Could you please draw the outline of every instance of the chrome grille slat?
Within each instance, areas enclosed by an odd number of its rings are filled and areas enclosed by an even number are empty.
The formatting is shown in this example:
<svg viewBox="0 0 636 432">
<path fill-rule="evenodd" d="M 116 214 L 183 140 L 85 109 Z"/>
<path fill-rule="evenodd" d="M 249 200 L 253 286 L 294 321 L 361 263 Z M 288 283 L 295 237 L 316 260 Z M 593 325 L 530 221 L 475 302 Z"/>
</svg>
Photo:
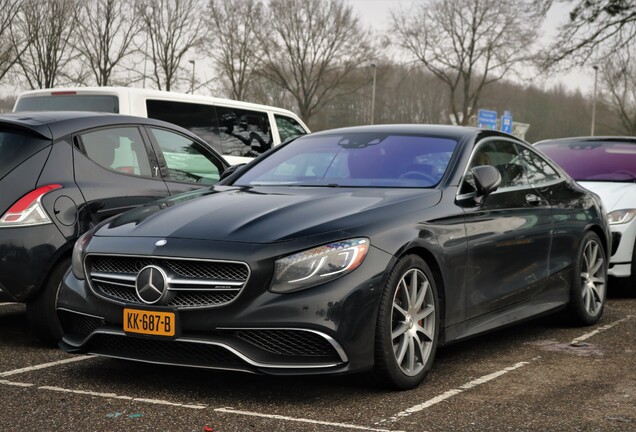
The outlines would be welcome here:
<svg viewBox="0 0 636 432">
<path fill-rule="evenodd" d="M 137 273 L 146 266 L 151 265 L 161 267 L 168 275 L 168 282 L 174 296 L 167 305 L 182 309 L 201 308 L 222 306 L 234 300 L 240 293 L 247 282 L 250 272 L 246 263 L 209 260 L 198 260 L 168 257 L 149 257 L 88 254 L 85 263 L 90 286 L 101 298 L 120 303 L 143 304 L 136 294 L 135 285 Z"/>
</svg>

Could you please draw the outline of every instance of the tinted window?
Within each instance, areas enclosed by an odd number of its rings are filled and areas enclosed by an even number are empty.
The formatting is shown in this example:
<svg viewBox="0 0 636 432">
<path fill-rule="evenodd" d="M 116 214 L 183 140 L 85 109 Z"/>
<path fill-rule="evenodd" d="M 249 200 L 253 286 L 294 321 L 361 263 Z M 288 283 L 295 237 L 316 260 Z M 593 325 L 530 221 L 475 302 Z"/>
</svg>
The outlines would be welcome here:
<svg viewBox="0 0 636 432">
<path fill-rule="evenodd" d="M 117 96 L 109 95 L 53 95 L 49 96 L 33 96 L 20 98 L 15 109 L 16 112 L 23 111 L 92 111 L 112 113 L 119 113 L 119 101 Z"/>
<path fill-rule="evenodd" d="M 559 179 L 560 177 L 556 171 L 549 165 L 547 161 L 532 151 L 522 147 L 520 147 L 520 154 L 523 160 L 526 171 L 526 173 L 529 183 L 535 186 L 539 186 Z"/>
<path fill-rule="evenodd" d="M 16 131 L 6 130 L 0 130 L 0 179 L 7 174 L 14 168 L 34 154 L 45 147 L 50 144 L 49 140 L 40 139 L 28 134 Z"/>
<path fill-rule="evenodd" d="M 214 157 L 199 144 L 184 136 L 164 130 L 151 128 L 150 130 L 161 150 L 168 169 L 168 179 L 181 182 L 211 184 L 216 183 L 220 177 L 221 165 Z"/>
<path fill-rule="evenodd" d="M 306 136 L 292 142 L 262 161 L 238 179 L 234 184 L 243 185 L 292 185 L 325 186 L 393 187 L 432 187 L 438 183 L 446 170 L 449 161 L 456 146 L 456 141 L 449 139 L 407 135 L 367 134 L 339 134 L 323 136 Z"/>
<path fill-rule="evenodd" d="M 216 108 L 219 121 L 219 129 L 221 134 L 223 154 L 235 156 L 245 156 L 252 157 L 257 156 L 271 148 L 273 142 L 267 113 L 263 112 L 218 106 Z"/>
<path fill-rule="evenodd" d="M 573 178 L 580 181 L 634 181 L 636 177 L 636 144 L 628 142 L 610 141 L 605 142 L 599 141 L 585 141 L 575 142 L 569 141 L 567 142 L 541 143 L 536 146 L 559 165 Z"/>
<path fill-rule="evenodd" d="M 104 129 L 88 133 L 82 134 L 80 138 L 84 153 L 93 161 L 104 168 L 111 169 L 122 173 L 140 176 L 150 177 L 151 173 L 150 164 L 144 143 L 138 129 L 132 128 L 122 128 Z"/>
<path fill-rule="evenodd" d="M 507 141 L 489 141 L 479 145 L 470 163 L 461 188 L 461 193 L 470 193 L 476 190 L 474 177 L 470 169 L 476 166 L 491 165 L 498 169 L 501 175 L 502 180 L 499 189 L 502 189 L 528 185 L 524 166 L 519 156 L 518 150 L 516 145 Z"/>
<path fill-rule="evenodd" d="M 274 115 L 275 118 L 281 142 L 283 142 L 290 138 L 307 134 L 306 130 L 295 120 L 289 117 L 278 115 Z"/>
<path fill-rule="evenodd" d="M 212 105 L 178 102 L 161 100 L 147 100 L 146 103 L 148 117 L 172 123 L 180 126 L 189 130 L 201 138 L 213 147 L 219 153 L 223 152 L 215 107 Z"/>
</svg>

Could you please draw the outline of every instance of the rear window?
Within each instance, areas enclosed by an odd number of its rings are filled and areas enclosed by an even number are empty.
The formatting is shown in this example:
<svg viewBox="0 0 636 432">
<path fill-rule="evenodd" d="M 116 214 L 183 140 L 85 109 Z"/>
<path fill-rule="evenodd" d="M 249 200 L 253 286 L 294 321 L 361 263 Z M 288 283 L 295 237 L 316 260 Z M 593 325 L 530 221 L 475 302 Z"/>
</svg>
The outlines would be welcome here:
<svg viewBox="0 0 636 432">
<path fill-rule="evenodd" d="M 0 130 L 0 178 L 2 178 L 17 166 L 36 153 L 50 144 L 50 140 L 40 139 L 28 134 L 22 132 L 9 130 Z"/>
<path fill-rule="evenodd" d="M 636 180 L 636 144 L 630 142 L 610 141 L 591 141 L 548 142 L 539 143 L 536 147 L 546 154 L 559 165 L 573 178 L 578 181 L 597 181 L 632 182 Z"/>
<path fill-rule="evenodd" d="M 119 113 L 119 101 L 117 96 L 109 95 L 78 95 L 47 95 L 23 97 L 19 99 L 14 111 L 16 112 L 29 111 L 91 111 L 113 113 Z"/>
</svg>

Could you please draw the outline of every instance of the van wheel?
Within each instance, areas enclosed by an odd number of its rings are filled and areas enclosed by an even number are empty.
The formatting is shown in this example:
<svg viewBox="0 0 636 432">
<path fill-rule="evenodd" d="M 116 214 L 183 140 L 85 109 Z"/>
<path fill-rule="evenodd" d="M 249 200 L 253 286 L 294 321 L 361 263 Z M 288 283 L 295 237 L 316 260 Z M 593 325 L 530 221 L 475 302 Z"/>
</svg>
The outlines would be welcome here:
<svg viewBox="0 0 636 432">
<path fill-rule="evenodd" d="M 66 258 L 57 264 L 51 273 L 42 290 L 34 300 L 28 303 L 26 308 L 28 321 L 33 332 L 38 339 L 46 346 L 55 347 L 57 346 L 62 337 L 62 329 L 56 311 L 57 300 L 61 283 L 64 276 L 71 265 L 71 258 Z"/>
<path fill-rule="evenodd" d="M 436 285 L 431 271 L 423 259 L 415 255 L 408 255 L 398 261 L 390 275 L 381 297 L 376 330 L 375 353 L 375 366 L 374 373 L 381 386 L 402 390 L 413 388 L 420 384 L 425 378 L 432 366 L 438 343 L 440 320 L 439 302 Z"/>
<path fill-rule="evenodd" d="M 607 268 L 608 264 L 605 252 L 600 239 L 594 232 L 587 232 L 584 236 L 578 251 L 570 297 L 570 303 L 569 307 L 574 323 L 578 325 L 593 325 L 601 318 L 606 298 L 607 284 Z"/>
</svg>

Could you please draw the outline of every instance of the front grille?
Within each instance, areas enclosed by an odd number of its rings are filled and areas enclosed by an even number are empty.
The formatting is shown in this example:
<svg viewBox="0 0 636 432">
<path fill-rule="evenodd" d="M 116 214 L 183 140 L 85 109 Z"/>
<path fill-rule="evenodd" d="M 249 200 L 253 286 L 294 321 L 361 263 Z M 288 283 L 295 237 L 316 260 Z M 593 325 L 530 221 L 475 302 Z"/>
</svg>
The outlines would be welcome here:
<svg viewBox="0 0 636 432">
<path fill-rule="evenodd" d="M 172 295 L 168 296 L 170 300 L 164 304 L 181 309 L 188 309 L 220 306 L 229 303 L 238 296 L 247 282 L 250 272 L 248 264 L 237 262 L 209 261 L 201 261 L 173 258 L 93 255 L 89 254 L 86 259 L 86 266 L 90 284 L 97 294 L 108 300 L 122 303 L 143 304 L 137 295 L 135 288 L 136 277 L 140 270 L 149 265 L 153 265 L 162 268 L 170 280 Z"/>
<path fill-rule="evenodd" d="M 103 319 L 75 313 L 63 310 L 59 310 L 58 315 L 62 328 L 65 334 L 74 334 L 82 337 L 86 337 L 96 329 L 104 325 L 105 324 Z"/>
<path fill-rule="evenodd" d="M 236 332 L 235 337 L 261 349 L 274 354 L 289 356 L 303 356 L 318 357 L 333 356 L 336 360 L 340 357 L 332 345 L 323 337 L 318 334 L 309 331 L 276 329 L 272 330 L 262 329 L 257 330 L 241 330 Z"/>
<path fill-rule="evenodd" d="M 91 353 L 144 361 L 207 367 L 219 367 L 245 369 L 246 365 L 241 359 L 223 347 L 207 344 L 193 343 L 168 340 L 163 340 L 108 334 L 97 334 L 90 339 L 86 346 L 86 350 Z"/>
</svg>

